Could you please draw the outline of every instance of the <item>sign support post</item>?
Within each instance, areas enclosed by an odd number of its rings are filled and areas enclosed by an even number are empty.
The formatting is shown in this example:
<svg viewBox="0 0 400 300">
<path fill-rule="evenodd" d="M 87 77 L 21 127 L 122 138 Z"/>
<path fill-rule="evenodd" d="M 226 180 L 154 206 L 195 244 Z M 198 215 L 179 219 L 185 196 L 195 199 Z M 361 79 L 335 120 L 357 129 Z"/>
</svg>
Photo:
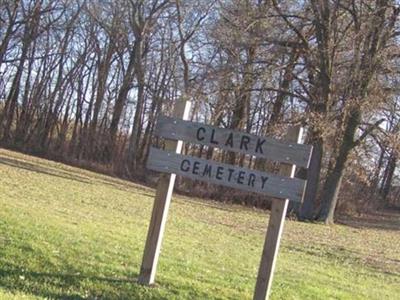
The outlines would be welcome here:
<svg viewBox="0 0 400 300">
<path fill-rule="evenodd" d="M 264 300 L 269 298 L 278 251 L 283 230 L 283 227 L 286 215 L 289 199 L 280 200 L 278 199 L 273 199 L 272 204 L 270 217 L 267 232 L 262 254 L 256 285 L 253 300 Z M 292 142 L 301 143 L 301 139 L 303 134 L 303 129 L 299 126 L 294 127 L 290 127 L 286 136 L 286 140 Z M 293 178 L 294 178 L 296 166 L 294 165 L 281 163 L 279 174 Z"/>
<path fill-rule="evenodd" d="M 176 174 L 167 174 L 163 173 L 160 177 L 158 183 L 149 227 L 139 276 L 138 283 L 145 285 L 150 285 L 154 283 L 157 266 L 166 223 L 167 217 L 172 195 L 176 177 Z M 177 118 L 188 119 L 191 106 L 191 102 L 183 98 L 175 104 L 173 116 Z M 182 151 L 183 141 L 166 140 L 165 150 L 174 151 L 179 154 Z"/>
</svg>

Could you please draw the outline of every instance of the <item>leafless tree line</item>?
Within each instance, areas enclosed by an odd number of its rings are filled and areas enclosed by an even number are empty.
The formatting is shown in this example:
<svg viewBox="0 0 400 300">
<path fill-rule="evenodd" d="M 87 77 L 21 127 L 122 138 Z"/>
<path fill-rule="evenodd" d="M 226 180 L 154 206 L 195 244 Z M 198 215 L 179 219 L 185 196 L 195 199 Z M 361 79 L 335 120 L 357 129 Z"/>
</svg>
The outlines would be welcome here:
<svg viewBox="0 0 400 300">
<path fill-rule="evenodd" d="M 97 1 L 75 0 L 0 0 L 0 137 L 2 144 L 31 152 L 56 156 L 61 159 L 95 163 L 108 166 L 118 173 L 133 177 L 142 177 L 150 145 L 161 142 L 152 135 L 158 115 L 170 113 L 176 100 L 183 97 L 191 98 L 194 103 L 191 119 L 214 125 L 261 135 L 282 136 L 288 125 L 301 124 L 307 128 L 306 142 L 315 146 L 309 171 L 300 170 L 299 175 L 309 180 L 303 206 L 292 208 L 301 219 L 318 219 L 329 223 L 333 222 L 342 183 L 351 183 L 387 199 L 396 180 L 399 151 L 400 103 L 398 94 L 399 70 L 399 7 L 395 0 L 333 0 L 284 1 L 218 0 L 112 0 Z M 265 170 L 276 167 L 265 160 L 187 144 L 185 151 L 197 155 Z"/>
</svg>

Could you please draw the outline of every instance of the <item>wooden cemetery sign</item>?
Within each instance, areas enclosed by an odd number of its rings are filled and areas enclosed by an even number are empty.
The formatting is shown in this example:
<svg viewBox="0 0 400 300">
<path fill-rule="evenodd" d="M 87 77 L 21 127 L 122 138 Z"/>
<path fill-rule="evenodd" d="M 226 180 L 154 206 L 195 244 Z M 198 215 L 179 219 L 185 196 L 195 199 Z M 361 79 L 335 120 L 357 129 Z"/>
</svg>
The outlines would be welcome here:
<svg viewBox="0 0 400 300">
<path fill-rule="evenodd" d="M 285 216 L 289 200 L 298 202 L 302 202 L 306 181 L 294 177 L 296 166 L 307 168 L 309 164 L 312 148 L 308 145 L 300 144 L 302 131 L 300 127 L 290 129 L 284 142 L 273 139 L 187 121 L 190 105 L 190 101 L 182 101 L 175 107 L 174 118 L 161 116 L 158 120 L 155 134 L 167 139 L 165 150 L 151 148 L 147 164 L 147 168 L 161 173 L 158 185 L 139 278 L 139 282 L 146 285 L 154 283 L 157 264 L 169 206 L 171 199 L 176 175 L 238 189 L 245 191 L 258 193 L 273 197 L 271 213 L 254 295 L 254 299 L 267 299 L 269 294 Z M 200 144 L 251 155 L 281 162 L 280 174 L 272 174 L 180 154 L 182 147 L 182 141 Z"/>
<path fill-rule="evenodd" d="M 275 197 L 288 198 L 300 203 L 305 185 L 305 181 L 295 178 L 288 178 L 281 176 L 234 166 L 178 154 L 172 152 L 151 148 L 147 165 L 147 168 L 155 171 L 172 173 L 193 179 L 221 185 L 246 191 L 259 193 Z"/>
</svg>

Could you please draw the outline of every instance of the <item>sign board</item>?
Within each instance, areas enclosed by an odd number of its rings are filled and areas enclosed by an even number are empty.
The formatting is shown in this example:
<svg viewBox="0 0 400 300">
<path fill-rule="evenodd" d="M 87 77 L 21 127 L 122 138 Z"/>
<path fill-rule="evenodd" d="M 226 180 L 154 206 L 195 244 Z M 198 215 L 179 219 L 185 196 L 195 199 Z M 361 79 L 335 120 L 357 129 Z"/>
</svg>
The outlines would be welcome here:
<svg viewBox="0 0 400 300">
<path fill-rule="evenodd" d="M 288 133 L 286 141 L 279 140 L 211 126 L 199 123 L 186 121 L 190 105 L 190 101 L 181 101 L 175 108 L 175 118 L 161 116 L 158 120 L 155 134 L 166 139 L 166 150 L 151 148 L 146 168 L 162 173 L 158 185 L 139 278 L 139 282 L 143 284 L 153 284 L 168 210 L 176 175 L 251 192 L 258 193 L 274 197 L 266 238 L 264 246 L 254 295 L 254 299 L 259 300 L 268 298 L 285 217 L 289 200 L 301 202 L 304 193 L 306 181 L 294 178 L 296 166 L 308 168 L 313 147 L 299 143 L 302 132 L 300 128 L 291 128 Z M 219 148 L 229 151 L 237 152 L 263 158 L 281 163 L 280 174 L 273 174 L 190 156 L 180 154 L 183 141 Z"/>
<path fill-rule="evenodd" d="M 180 119 L 161 116 L 158 120 L 155 134 L 164 138 L 174 140 L 179 140 L 219 148 L 226 150 L 247 154 L 268 159 L 274 161 L 281 162 L 307 168 L 310 160 L 310 156 L 311 146 L 303 144 L 299 144 L 291 142 L 278 140 L 271 138 L 258 136 L 246 133 L 223 128 L 220 128 L 199 123 L 186 121 Z"/>
<path fill-rule="evenodd" d="M 207 160 L 194 157 L 177 154 L 173 152 L 164 151 L 156 148 L 151 148 L 146 168 L 156 171 L 176 174 L 185 177 L 193 179 L 238 189 L 249 192 L 253 192 L 279 198 L 290 199 L 297 202 L 301 202 L 305 187 L 305 181 L 295 178 L 290 178 L 283 176 L 253 170 Z"/>
</svg>

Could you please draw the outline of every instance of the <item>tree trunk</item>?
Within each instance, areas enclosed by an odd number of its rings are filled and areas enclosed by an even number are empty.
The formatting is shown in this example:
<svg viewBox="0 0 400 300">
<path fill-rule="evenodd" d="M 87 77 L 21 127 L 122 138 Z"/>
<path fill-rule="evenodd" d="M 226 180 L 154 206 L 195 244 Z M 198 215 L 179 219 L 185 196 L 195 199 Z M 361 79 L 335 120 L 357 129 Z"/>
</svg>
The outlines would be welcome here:
<svg viewBox="0 0 400 300">
<path fill-rule="evenodd" d="M 31 43 L 37 37 L 40 18 L 41 2 L 37 2 L 34 7 L 32 13 L 31 17 L 31 21 L 25 24 L 25 26 L 22 41 L 22 47 L 20 59 L 19 63 L 14 79 L 12 83 L 11 90 L 7 99 L 4 111 L 0 119 L 0 134 L 1 136 L 1 131 L 4 121 L 3 134 L 3 141 L 7 142 L 10 138 L 10 132 L 20 91 L 20 84 L 25 63 Z"/>
<path fill-rule="evenodd" d="M 383 183 L 382 184 L 382 191 L 381 193 L 384 200 L 386 201 L 390 192 L 394 175 L 395 169 L 396 169 L 397 157 L 394 150 L 393 150 L 389 158 L 385 171 L 385 179 Z"/>
<path fill-rule="evenodd" d="M 96 94 L 92 93 L 91 94 L 88 106 L 86 111 L 84 120 L 83 125 L 81 124 L 81 129 L 79 135 L 78 144 L 77 148 L 78 150 L 76 155 L 78 159 L 82 159 L 84 157 L 87 159 L 93 159 L 89 152 L 88 154 L 89 147 L 87 142 L 89 138 L 88 135 L 90 134 L 89 131 L 90 121 L 92 110 L 93 105 L 95 100 L 95 95 Z M 91 82 L 93 87 L 95 84 L 95 80 L 98 78 L 95 76 L 93 76 Z M 89 78 L 87 84 L 89 87 Z"/>
<path fill-rule="evenodd" d="M 0 121 L 0 126 L 3 127 L 3 142 L 8 142 L 10 138 L 10 133 L 11 127 L 14 117 L 15 110 L 17 105 L 18 98 L 20 90 L 20 83 L 25 62 L 27 55 L 29 44 L 28 42 L 24 43 L 24 44 L 19 64 L 14 78 L 12 83 L 11 90 L 8 96 Z M 2 126 L 4 121 L 4 127 Z M 1 133 L 1 127 L 0 130 Z"/>
<path fill-rule="evenodd" d="M 7 29 L 0 44 L 0 65 L 2 64 L 3 60 L 5 54 L 12 36 L 14 32 L 14 26 L 16 22 L 17 12 L 20 1 L 21 0 L 17 0 L 15 1 L 14 2 L 14 6 L 11 14 L 9 14 L 8 24 Z"/>
<path fill-rule="evenodd" d="M 140 125 L 145 103 L 144 91 L 145 83 L 145 76 L 143 68 L 142 55 L 142 38 L 137 37 L 134 48 L 135 62 L 135 70 L 138 86 L 137 102 L 135 112 L 134 119 L 131 136 L 130 138 L 127 157 L 128 157 L 128 168 L 135 172 L 137 166 L 137 161 L 139 157 L 138 149 L 140 137 L 142 129 Z"/>
<path fill-rule="evenodd" d="M 244 71 L 243 80 L 239 89 L 239 95 L 237 95 L 236 100 L 234 107 L 230 129 L 235 130 L 241 130 L 245 129 L 249 130 L 248 125 L 248 120 L 250 107 L 251 93 L 251 88 L 253 87 L 255 79 L 254 76 L 254 67 L 253 63 L 255 58 L 256 52 L 256 47 L 252 44 L 247 50 L 247 60 L 244 67 Z M 227 159 L 229 164 L 235 164 L 236 158 L 236 152 L 228 152 Z"/>
<path fill-rule="evenodd" d="M 106 90 L 106 86 L 107 80 L 109 73 L 111 64 L 111 60 L 115 49 L 111 40 L 107 47 L 106 53 L 104 58 L 99 58 L 97 81 L 96 96 L 93 108 L 93 112 L 92 119 L 90 125 L 87 144 L 86 143 L 87 149 L 86 151 L 91 158 L 94 153 L 95 143 L 96 138 L 99 115 L 104 98 Z"/>
<path fill-rule="evenodd" d="M 352 109 L 346 123 L 343 139 L 340 145 L 339 152 L 332 170 L 328 170 L 327 177 L 323 189 L 322 200 L 320 209 L 317 219 L 327 224 L 334 224 L 334 214 L 336 207 L 340 188 L 344 171 L 350 152 L 355 145 L 354 142 L 354 136 L 361 118 L 361 112 L 357 109 Z"/>
<path fill-rule="evenodd" d="M 383 165 L 386 149 L 382 145 L 378 145 L 380 146 L 380 154 L 377 166 L 376 165 L 375 170 L 371 180 L 373 185 L 373 188 L 377 191 L 379 186 L 380 176 Z"/>
<path fill-rule="evenodd" d="M 31 81 L 32 71 L 34 60 L 30 59 L 28 65 L 27 74 L 21 108 L 21 112 L 16 125 L 16 132 L 14 140 L 16 144 L 20 144 L 22 145 L 25 141 L 26 136 L 29 124 L 28 116 L 29 116 L 30 97 L 31 87 Z M 36 42 L 34 42 L 31 52 L 31 55 L 34 56 L 36 48 Z"/>
<path fill-rule="evenodd" d="M 267 136 L 273 133 L 273 128 L 281 121 L 282 117 L 282 112 L 285 102 L 288 97 L 286 92 L 289 92 L 290 85 L 293 80 L 293 72 L 297 61 L 299 57 L 299 52 L 294 50 L 290 55 L 289 59 L 285 68 L 281 75 L 282 79 L 279 84 L 279 90 L 277 93 L 276 98 L 273 104 L 272 111 L 268 122 L 265 129 L 262 133 Z M 257 157 L 255 164 L 256 169 L 264 171 L 268 170 L 267 161 L 265 158 L 261 158 Z"/>
<path fill-rule="evenodd" d="M 116 100 L 115 101 L 114 109 L 109 130 L 108 141 L 106 142 L 106 146 L 104 150 L 104 155 L 105 161 L 110 161 L 113 157 L 118 129 L 119 124 L 121 117 L 126 101 L 129 90 L 132 88 L 133 74 L 134 67 L 135 63 L 135 50 L 133 49 L 130 55 L 129 63 L 121 86 Z"/>
<path fill-rule="evenodd" d="M 69 126 L 69 121 L 70 107 L 72 96 L 73 95 L 69 95 L 65 110 L 65 112 L 58 137 L 57 138 L 55 149 L 54 149 L 58 156 L 63 158 L 64 154 L 66 139 Z"/>
<path fill-rule="evenodd" d="M 323 151 L 323 140 L 321 137 L 317 137 L 312 144 L 313 148 L 311 159 L 306 178 L 307 179 L 307 183 L 303 202 L 298 212 L 298 216 L 299 220 L 311 220 L 314 218 L 315 208 L 315 203 L 317 196 L 320 177 L 320 172 L 322 163 Z"/>
</svg>

